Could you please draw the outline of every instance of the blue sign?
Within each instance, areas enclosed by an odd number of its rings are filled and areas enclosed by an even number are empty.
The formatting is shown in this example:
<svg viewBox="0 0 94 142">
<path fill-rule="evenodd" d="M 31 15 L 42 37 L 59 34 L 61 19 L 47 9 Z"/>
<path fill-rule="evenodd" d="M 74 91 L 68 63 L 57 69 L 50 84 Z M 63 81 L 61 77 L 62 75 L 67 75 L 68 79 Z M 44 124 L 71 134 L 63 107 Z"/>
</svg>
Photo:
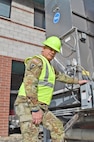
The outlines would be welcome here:
<svg viewBox="0 0 94 142">
<path fill-rule="evenodd" d="M 56 13 L 55 14 L 53 19 L 53 23 L 55 23 L 55 24 L 59 22 L 60 18 L 60 13 L 58 12 Z"/>
</svg>

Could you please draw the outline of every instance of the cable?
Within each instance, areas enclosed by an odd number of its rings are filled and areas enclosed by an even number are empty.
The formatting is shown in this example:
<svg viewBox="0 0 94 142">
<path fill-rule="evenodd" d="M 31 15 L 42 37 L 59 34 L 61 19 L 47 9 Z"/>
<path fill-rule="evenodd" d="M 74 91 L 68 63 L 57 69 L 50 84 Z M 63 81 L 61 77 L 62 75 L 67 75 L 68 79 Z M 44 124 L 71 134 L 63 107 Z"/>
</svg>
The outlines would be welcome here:
<svg viewBox="0 0 94 142">
<path fill-rule="evenodd" d="M 80 67 L 85 73 L 87 77 L 87 80 L 88 78 L 91 82 L 92 80 L 88 75 L 85 69 L 85 68 L 80 65 L 77 65 L 77 67 Z"/>
</svg>

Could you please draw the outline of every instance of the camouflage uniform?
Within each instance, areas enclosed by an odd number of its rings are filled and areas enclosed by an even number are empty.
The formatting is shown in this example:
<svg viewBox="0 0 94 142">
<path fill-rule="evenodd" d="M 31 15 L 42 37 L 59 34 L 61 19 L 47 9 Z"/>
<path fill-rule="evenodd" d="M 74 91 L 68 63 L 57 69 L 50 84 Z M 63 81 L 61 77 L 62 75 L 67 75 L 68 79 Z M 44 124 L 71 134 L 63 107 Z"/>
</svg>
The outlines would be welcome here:
<svg viewBox="0 0 94 142">
<path fill-rule="evenodd" d="M 36 125 L 32 123 L 32 118 L 31 109 L 41 108 L 43 110 L 43 114 L 42 125 L 48 129 L 50 130 L 51 134 L 52 142 L 62 142 L 62 141 L 64 138 L 64 131 L 62 122 L 53 114 L 48 110 L 48 106 L 46 104 L 42 104 L 44 103 L 38 101 L 37 94 L 37 89 L 38 79 L 41 73 L 42 67 L 43 65 L 42 60 L 37 57 L 35 57 L 27 61 L 25 73 L 24 79 L 23 81 L 25 86 L 26 96 L 27 97 L 22 96 L 18 96 L 15 102 L 16 113 L 19 117 L 20 121 L 20 125 L 21 131 L 23 138 L 23 142 L 39 142 L 38 138 L 39 130 L 39 125 Z M 56 75 L 56 79 L 67 83 L 78 83 L 78 79 L 74 79 L 64 74 L 61 74 L 57 73 Z"/>
</svg>

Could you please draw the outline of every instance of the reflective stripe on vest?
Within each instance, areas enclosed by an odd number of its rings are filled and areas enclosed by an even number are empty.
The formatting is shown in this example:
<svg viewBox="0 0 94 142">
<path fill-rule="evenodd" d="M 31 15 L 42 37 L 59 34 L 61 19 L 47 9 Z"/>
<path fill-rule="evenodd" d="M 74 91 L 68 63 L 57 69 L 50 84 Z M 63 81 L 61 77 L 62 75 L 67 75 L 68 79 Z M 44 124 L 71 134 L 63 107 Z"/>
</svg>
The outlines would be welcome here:
<svg viewBox="0 0 94 142">
<path fill-rule="evenodd" d="M 37 84 L 47 86 L 53 88 L 55 86 L 53 84 L 43 81 L 39 81 L 39 83 Z"/>
<path fill-rule="evenodd" d="M 42 59 L 43 63 L 43 68 L 41 74 L 39 78 L 38 89 L 38 99 L 39 101 L 44 103 L 48 105 L 50 104 L 52 98 L 54 86 L 55 79 L 55 75 L 53 67 L 52 67 L 48 61 L 44 56 L 40 55 L 41 56 L 36 56 Z"/>
<path fill-rule="evenodd" d="M 39 83 L 37 84 L 47 86 L 53 88 L 54 86 L 52 83 L 48 82 L 49 72 L 49 70 L 47 64 L 46 62 L 46 70 L 44 80 L 42 81 L 39 80 Z M 42 58 L 43 58 L 43 57 L 42 56 Z"/>
</svg>

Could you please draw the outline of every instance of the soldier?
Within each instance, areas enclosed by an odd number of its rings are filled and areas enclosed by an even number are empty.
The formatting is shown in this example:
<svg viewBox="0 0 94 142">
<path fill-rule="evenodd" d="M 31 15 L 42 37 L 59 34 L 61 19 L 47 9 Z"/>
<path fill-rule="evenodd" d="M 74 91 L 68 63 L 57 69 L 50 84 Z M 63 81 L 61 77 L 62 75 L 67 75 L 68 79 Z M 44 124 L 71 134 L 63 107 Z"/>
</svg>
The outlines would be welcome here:
<svg viewBox="0 0 94 142">
<path fill-rule="evenodd" d="M 44 126 L 46 128 L 50 130 L 52 142 L 63 142 L 64 138 L 64 130 L 62 122 L 50 111 L 49 112 L 48 107 L 50 103 L 52 98 L 55 81 L 55 79 L 66 83 L 78 84 L 82 84 L 88 82 L 85 80 L 79 80 L 75 78 L 72 78 L 68 76 L 63 73 L 58 73 L 56 74 L 54 69 L 51 65 L 50 62 L 54 57 L 56 53 L 56 52 L 60 52 L 61 44 L 61 42 L 59 38 L 55 36 L 52 36 L 48 38 L 43 42 L 44 45 L 42 50 L 41 55 L 37 55 L 33 57 L 25 59 L 25 66 L 26 66 L 24 78 L 20 88 L 19 91 L 17 98 L 15 102 L 15 107 L 16 113 L 19 117 L 20 123 L 20 127 L 23 138 L 23 142 L 39 142 L 38 138 L 39 130 L 39 126 L 40 124 Z"/>
</svg>

